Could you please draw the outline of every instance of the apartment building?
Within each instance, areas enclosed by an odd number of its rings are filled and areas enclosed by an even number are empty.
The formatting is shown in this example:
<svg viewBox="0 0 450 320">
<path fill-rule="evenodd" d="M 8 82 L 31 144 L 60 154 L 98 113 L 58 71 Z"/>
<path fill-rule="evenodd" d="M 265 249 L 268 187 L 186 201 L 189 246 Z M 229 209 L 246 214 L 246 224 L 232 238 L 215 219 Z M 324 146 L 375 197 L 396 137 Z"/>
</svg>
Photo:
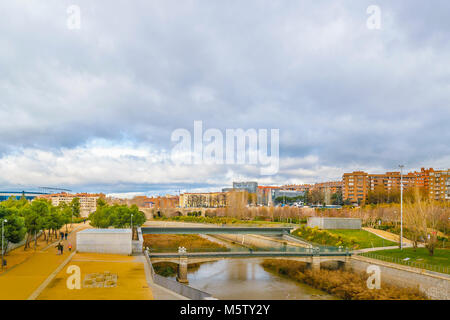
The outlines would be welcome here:
<svg viewBox="0 0 450 320">
<path fill-rule="evenodd" d="M 338 192 L 342 192 L 343 185 L 342 181 L 330 181 L 328 182 L 323 182 L 314 184 L 310 190 L 317 190 L 323 192 L 327 192 L 331 194 L 337 193 Z"/>
<path fill-rule="evenodd" d="M 367 196 L 369 188 L 369 177 L 368 173 L 361 171 L 356 171 L 352 173 L 344 173 L 343 178 L 343 187 L 342 192 L 344 201 L 348 200 L 353 203 L 359 203 L 365 200 Z"/>
<path fill-rule="evenodd" d="M 345 173 L 343 176 L 343 199 L 348 200 L 353 203 L 359 203 L 367 199 L 368 192 L 382 189 L 388 192 L 394 192 L 400 190 L 402 176 L 400 172 L 388 172 L 381 174 L 371 174 L 361 171 L 356 171 L 352 173 Z M 450 200 L 450 179 L 448 179 L 450 170 L 440 170 L 436 171 L 432 168 L 428 169 L 422 168 L 420 172 L 411 172 L 403 174 L 403 187 L 405 190 L 412 187 L 424 188 L 426 192 L 431 197 L 438 200 Z"/>
<path fill-rule="evenodd" d="M 437 200 L 445 200 L 450 201 L 450 169 L 447 170 L 440 170 L 434 171 L 434 170 L 429 173 L 429 177 L 428 182 L 429 184 L 428 191 L 431 198 Z"/>
<path fill-rule="evenodd" d="M 293 184 L 289 185 L 285 185 L 281 187 L 285 190 L 299 191 L 303 192 L 307 192 L 311 190 L 314 186 L 313 184 L 302 184 L 298 185 Z"/>
<path fill-rule="evenodd" d="M 105 194 L 91 194 L 85 193 L 71 194 L 62 192 L 64 193 L 53 194 L 40 196 L 39 198 L 43 198 L 51 200 L 52 205 L 57 206 L 62 203 L 70 204 L 74 198 L 78 198 L 80 203 L 80 215 L 83 217 L 88 217 L 90 213 L 94 212 L 96 210 L 97 202 L 98 198 L 105 198 Z"/>
</svg>

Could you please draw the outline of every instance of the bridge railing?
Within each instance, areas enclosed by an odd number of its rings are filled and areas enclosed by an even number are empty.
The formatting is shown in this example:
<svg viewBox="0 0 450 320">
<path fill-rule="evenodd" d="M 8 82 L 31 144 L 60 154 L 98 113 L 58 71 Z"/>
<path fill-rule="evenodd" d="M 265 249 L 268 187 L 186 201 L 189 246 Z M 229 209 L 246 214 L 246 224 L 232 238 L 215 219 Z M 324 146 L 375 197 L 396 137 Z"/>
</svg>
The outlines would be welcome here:
<svg viewBox="0 0 450 320">
<path fill-rule="evenodd" d="M 186 253 L 199 253 L 218 252 L 241 253 L 273 252 L 301 253 L 309 254 L 318 253 L 344 253 L 349 252 L 342 248 L 331 247 L 313 248 L 308 248 L 293 246 L 281 246 L 277 247 L 258 247 L 252 248 L 244 247 L 222 248 L 205 248 L 191 247 L 193 248 L 186 247 Z M 178 253 L 178 247 L 166 248 L 149 248 L 149 253 Z"/>
</svg>

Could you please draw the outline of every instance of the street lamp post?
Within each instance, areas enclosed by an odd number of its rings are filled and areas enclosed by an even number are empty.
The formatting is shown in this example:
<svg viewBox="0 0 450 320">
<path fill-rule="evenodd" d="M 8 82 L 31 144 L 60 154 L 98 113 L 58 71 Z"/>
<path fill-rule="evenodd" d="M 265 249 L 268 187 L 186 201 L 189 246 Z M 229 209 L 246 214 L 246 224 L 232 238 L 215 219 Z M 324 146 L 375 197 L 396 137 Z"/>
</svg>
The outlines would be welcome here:
<svg viewBox="0 0 450 320">
<path fill-rule="evenodd" d="M 2 219 L 2 236 L 1 243 L 2 241 L 1 249 L 2 253 L 1 251 L 1 267 L 3 271 L 4 261 L 4 223 L 7 223 L 7 221 L 6 219 Z"/>
<path fill-rule="evenodd" d="M 401 196 L 400 202 L 401 201 L 401 219 L 400 238 L 400 248 L 402 251 L 403 247 L 403 171 L 404 165 L 399 165 L 400 169 L 401 179 L 400 184 L 401 184 L 400 188 Z"/>
<path fill-rule="evenodd" d="M 133 240 L 133 214 L 131 214 L 131 224 L 132 238 Z"/>
</svg>

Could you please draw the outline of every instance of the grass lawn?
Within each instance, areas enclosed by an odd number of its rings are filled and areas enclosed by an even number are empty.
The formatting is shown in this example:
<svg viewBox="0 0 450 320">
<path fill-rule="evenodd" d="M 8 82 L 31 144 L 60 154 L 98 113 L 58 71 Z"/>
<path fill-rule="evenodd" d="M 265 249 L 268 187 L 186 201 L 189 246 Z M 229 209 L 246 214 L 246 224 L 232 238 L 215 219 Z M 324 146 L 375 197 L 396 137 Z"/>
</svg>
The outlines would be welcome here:
<svg viewBox="0 0 450 320">
<path fill-rule="evenodd" d="M 374 234 L 364 230 L 357 230 L 341 229 L 336 230 L 326 230 L 329 232 L 336 235 L 339 235 L 346 238 L 355 238 L 356 242 L 360 245 L 359 248 L 367 248 L 378 247 L 393 246 L 397 245 L 397 243 L 384 239 Z"/>
<path fill-rule="evenodd" d="M 144 242 L 143 247 L 149 247 L 151 251 L 156 252 L 177 252 L 179 247 L 185 247 L 189 253 L 189 251 L 193 252 L 204 251 L 229 251 L 227 248 L 217 243 L 208 240 L 201 237 L 197 235 L 183 235 L 161 234 L 143 234 Z"/>
<path fill-rule="evenodd" d="M 434 255 L 430 256 L 426 248 L 417 248 L 415 252 L 413 248 L 405 248 L 401 251 L 400 249 L 386 250 L 381 250 L 363 254 L 361 255 L 390 262 L 393 262 L 439 272 L 450 273 L 450 249 L 435 249 Z M 403 260 L 408 258 L 408 260 Z"/>
</svg>

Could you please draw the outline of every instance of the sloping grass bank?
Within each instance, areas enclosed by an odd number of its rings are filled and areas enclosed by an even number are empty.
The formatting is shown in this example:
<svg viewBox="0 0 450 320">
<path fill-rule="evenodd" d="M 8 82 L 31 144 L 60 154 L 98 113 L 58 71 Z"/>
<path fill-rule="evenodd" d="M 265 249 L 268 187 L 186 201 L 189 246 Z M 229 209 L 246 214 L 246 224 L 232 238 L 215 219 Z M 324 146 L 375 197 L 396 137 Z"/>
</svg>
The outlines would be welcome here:
<svg viewBox="0 0 450 320">
<path fill-rule="evenodd" d="M 301 282 L 345 300 L 427 300 L 426 296 L 417 289 L 411 288 L 401 288 L 383 283 L 381 289 L 368 289 L 366 281 L 368 276 L 347 271 L 335 270 L 325 270 L 315 271 L 307 270 L 305 263 L 295 261 L 268 259 L 263 261 L 262 265 L 265 270 Z"/>
<path fill-rule="evenodd" d="M 373 251 L 374 252 L 360 254 L 367 257 L 400 264 L 433 271 L 450 274 L 450 249 L 435 249 L 433 257 L 431 256 L 426 248 L 419 248 L 415 249 L 411 248 L 404 248 L 403 250 L 397 249 Z"/>
<path fill-rule="evenodd" d="M 395 246 L 396 243 L 382 238 L 364 230 L 320 230 L 316 227 L 312 228 L 303 225 L 294 231 L 293 234 L 308 241 L 323 245 L 326 245 L 340 247 L 340 246 L 352 249 L 370 248 L 374 247 Z"/>
</svg>

